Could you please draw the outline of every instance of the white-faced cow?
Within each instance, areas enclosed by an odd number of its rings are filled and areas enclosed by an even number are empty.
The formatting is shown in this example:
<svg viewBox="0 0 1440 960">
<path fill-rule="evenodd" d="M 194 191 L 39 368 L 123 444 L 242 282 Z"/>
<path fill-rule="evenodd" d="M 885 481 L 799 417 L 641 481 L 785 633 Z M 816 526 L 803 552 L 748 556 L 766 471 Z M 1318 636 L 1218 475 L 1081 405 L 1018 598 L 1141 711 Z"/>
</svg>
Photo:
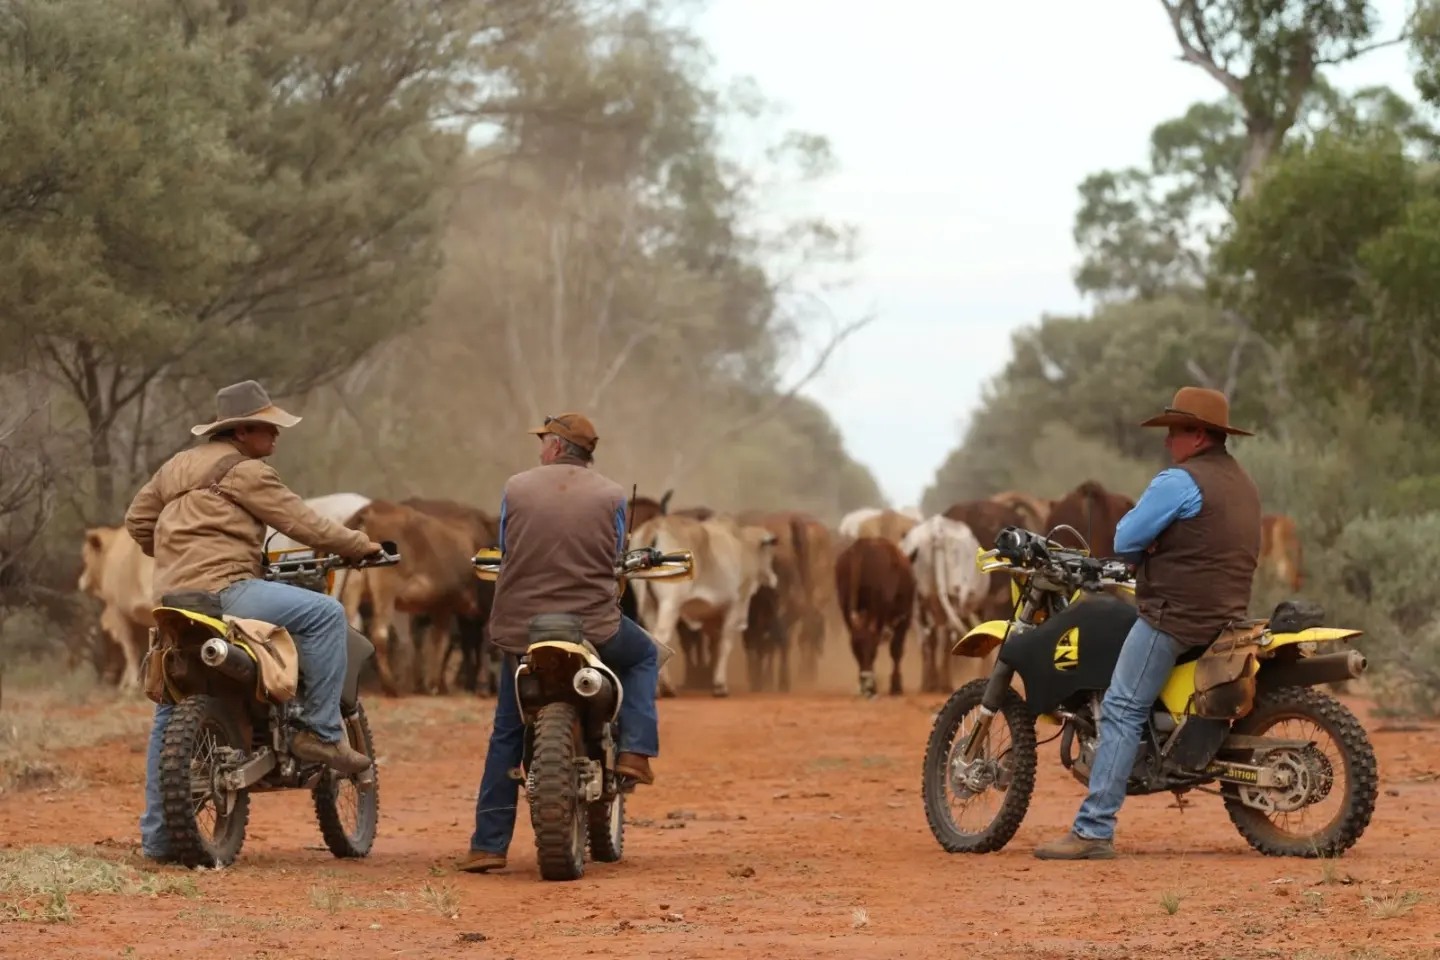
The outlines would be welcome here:
<svg viewBox="0 0 1440 960">
<path fill-rule="evenodd" d="M 990 586 L 988 577 L 978 569 L 976 558 L 980 548 L 978 540 L 966 524 L 937 514 L 912 528 L 901 541 L 900 547 L 911 562 L 916 581 L 917 618 L 922 647 L 922 691 L 926 693 L 952 690 L 949 649 L 968 629 L 977 623 Z"/>
<path fill-rule="evenodd" d="M 717 516 L 702 520 L 676 515 L 656 516 L 635 530 L 631 547 L 653 547 L 663 552 L 691 551 L 694 559 L 694 577 L 687 581 L 668 582 L 632 581 L 639 611 L 648 630 L 673 652 L 678 647 L 680 623 L 699 631 L 707 621 L 716 626 L 705 634 L 712 646 L 712 691 L 715 696 L 728 696 L 727 668 L 730 655 L 745 633 L 752 596 L 761 586 L 775 587 L 777 582 L 773 564 L 774 534 L 762 527 L 743 525 L 731 517 Z M 662 696 L 674 696 L 674 687 L 668 675 L 668 662 L 661 670 L 659 689 Z"/>
</svg>

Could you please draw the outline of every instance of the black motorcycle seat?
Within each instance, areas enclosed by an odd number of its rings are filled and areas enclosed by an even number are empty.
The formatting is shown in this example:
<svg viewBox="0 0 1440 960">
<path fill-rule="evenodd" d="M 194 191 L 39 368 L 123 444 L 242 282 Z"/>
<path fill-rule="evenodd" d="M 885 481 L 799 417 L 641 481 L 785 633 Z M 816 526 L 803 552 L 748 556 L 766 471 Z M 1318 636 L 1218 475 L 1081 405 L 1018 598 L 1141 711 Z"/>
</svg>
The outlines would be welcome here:
<svg viewBox="0 0 1440 960">
<path fill-rule="evenodd" d="M 222 619 L 223 613 L 219 594 L 203 591 L 182 591 L 161 595 L 161 606 L 185 610 L 218 619 Z"/>
</svg>

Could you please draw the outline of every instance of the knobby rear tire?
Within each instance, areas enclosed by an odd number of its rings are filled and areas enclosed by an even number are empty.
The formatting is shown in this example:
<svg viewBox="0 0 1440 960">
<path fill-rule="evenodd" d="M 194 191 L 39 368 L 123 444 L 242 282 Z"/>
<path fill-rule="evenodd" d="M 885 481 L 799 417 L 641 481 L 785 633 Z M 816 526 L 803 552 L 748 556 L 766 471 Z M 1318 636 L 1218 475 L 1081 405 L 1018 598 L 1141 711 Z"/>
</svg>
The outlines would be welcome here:
<svg viewBox="0 0 1440 960">
<path fill-rule="evenodd" d="M 579 722 L 578 712 L 572 704 L 563 701 L 546 704 L 538 713 L 533 730 L 533 759 L 528 773 L 533 787 L 529 800 L 539 869 L 543 879 L 555 881 L 577 880 L 583 876 L 586 844 L 586 820 L 578 786 L 576 732 Z"/>
<path fill-rule="evenodd" d="M 1010 730 L 1011 746 L 1008 755 L 1011 780 L 998 811 L 984 830 L 975 833 L 963 832 L 955 825 L 948 806 L 949 756 L 963 718 L 981 705 L 988 678 L 980 678 L 964 685 L 953 693 L 937 715 L 927 745 L 923 767 L 922 790 L 927 821 L 933 834 L 943 849 L 950 853 L 989 853 L 1002 849 L 1015 834 L 1024 818 L 1034 789 L 1037 759 L 1034 720 L 1020 695 L 1012 688 L 1007 688 L 998 716 L 1003 716 Z"/>
<path fill-rule="evenodd" d="M 362 858 L 370 853 L 378 831 L 379 787 L 373 738 L 363 704 L 357 706 L 357 717 L 360 734 L 359 743 L 347 723 L 345 728 L 351 747 L 372 759 L 371 784 L 362 786 L 336 771 L 328 770 L 311 790 L 316 816 L 326 845 L 336 858 Z M 343 821 L 339 807 L 342 785 L 351 782 L 356 788 L 356 819 L 355 832 L 351 833 Z"/>
<path fill-rule="evenodd" d="M 588 805 L 588 827 L 591 857 L 597 862 L 613 863 L 619 861 L 623 854 L 625 793 L 618 792 L 609 802 L 598 801 Z"/>
<path fill-rule="evenodd" d="M 1310 858 L 1339 856 L 1356 843 L 1371 821 L 1378 792 L 1378 771 L 1373 747 L 1356 716 L 1339 701 L 1315 688 L 1287 687 L 1260 694 L 1251 712 L 1233 725 L 1234 734 L 1259 735 L 1276 720 L 1289 717 L 1312 720 L 1336 743 L 1345 767 L 1346 791 L 1339 813 L 1325 830 L 1301 838 L 1280 832 L 1264 812 L 1244 805 L 1231 787 L 1225 788 L 1224 803 L 1233 825 L 1253 848 L 1264 855 Z"/>
<path fill-rule="evenodd" d="M 160 762 L 160 787 L 163 799 L 164 827 L 169 851 L 178 862 L 188 867 L 229 865 L 237 858 L 244 843 L 250 796 L 246 790 L 238 791 L 231 814 L 224 816 L 215 800 L 215 824 L 212 838 L 204 836 L 197 822 L 191 793 L 192 769 L 198 747 L 204 745 L 206 733 L 213 736 L 218 746 L 246 749 L 239 726 L 222 701 L 209 695 L 196 695 L 185 699 L 175 706 L 164 732 Z M 210 773 L 197 771 L 206 777 Z"/>
</svg>

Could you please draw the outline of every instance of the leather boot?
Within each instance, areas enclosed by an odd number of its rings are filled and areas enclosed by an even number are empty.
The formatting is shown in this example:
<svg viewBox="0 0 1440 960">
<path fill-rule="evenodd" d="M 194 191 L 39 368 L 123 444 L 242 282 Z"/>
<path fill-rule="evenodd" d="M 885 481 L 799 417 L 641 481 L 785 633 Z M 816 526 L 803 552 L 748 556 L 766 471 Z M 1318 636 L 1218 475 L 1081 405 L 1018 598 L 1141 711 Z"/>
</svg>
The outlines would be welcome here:
<svg viewBox="0 0 1440 960">
<path fill-rule="evenodd" d="M 503 869 L 507 863 L 507 856 L 503 853 L 497 853 L 480 850 L 473 850 L 456 864 L 456 869 L 464 872 L 481 873 L 494 869 Z"/>
<path fill-rule="evenodd" d="M 1086 839 L 1071 831 L 1063 837 L 1045 843 L 1035 849 L 1034 856 L 1039 859 L 1057 860 L 1113 859 L 1116 855 L 1112 840 L 1104 839 Z"/>
<path fill-rule="evenodd" d="M 615 770 L 618 775 L 631 778 L 641 783 L 651 786 L 654 782 L 654 776 L 651 770 L 648 757 L 636 753 L 622 752 L 617 757 Z"/>
<path fill-rule="evenodd" d="M 371 758 L 353 749 L 345 739 L 334 743 L 322 741 L 313 731 L 301 730 L 291 738 L 291 753 L 297 758 L 312 762 L 322 763 L 340 772 L 352 775 L 362 773 L 371 766 Z"/>
</svg>

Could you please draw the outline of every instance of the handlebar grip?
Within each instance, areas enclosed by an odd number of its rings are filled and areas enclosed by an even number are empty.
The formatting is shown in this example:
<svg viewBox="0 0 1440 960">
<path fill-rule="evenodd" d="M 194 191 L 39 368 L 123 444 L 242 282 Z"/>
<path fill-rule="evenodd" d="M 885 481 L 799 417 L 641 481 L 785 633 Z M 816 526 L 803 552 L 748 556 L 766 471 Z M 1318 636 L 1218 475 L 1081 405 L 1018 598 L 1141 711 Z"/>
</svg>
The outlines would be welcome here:
<svg viewBox="0 0 1440 960">
<path fill-rule="evenodd" d="M 686 561 L 687 557 L 682 553 L 674 553 L 670 554 L 662 554 L 658 559 L 658 563 L 682 563 Z"/>
</svg>

